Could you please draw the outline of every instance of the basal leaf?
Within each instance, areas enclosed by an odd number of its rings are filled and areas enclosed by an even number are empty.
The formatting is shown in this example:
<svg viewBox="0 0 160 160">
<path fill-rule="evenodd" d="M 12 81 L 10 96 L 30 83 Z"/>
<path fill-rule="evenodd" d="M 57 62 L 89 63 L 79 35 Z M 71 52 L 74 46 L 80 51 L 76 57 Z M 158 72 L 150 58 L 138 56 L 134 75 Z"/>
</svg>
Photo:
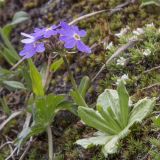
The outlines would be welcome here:
<svg viewBox="0 0 160 160">
<path fill-rule="evenodd" d="M 120 115 L 121 121 L 123 128 L 128 124 L 129 108 L 129 96 L 124 84 L 122 80 L 119 84 L 117 89 L 119 98 L 120 111 Z"/>
<path fill-rule="evenodd" d="M 102 134 L 97 136 L 81 139 L 76 141 L 76 144 L 80 145 L 84 148 L 86 149 L 94 145 L 94 146 L 97 145 L 95 146 L 100 145 L 104 145 L 114 136 L 108 136 L 102 133 L 100 133 Z"/>
<path fill-rule="evenodd" d="M 109 106 L 111 108 L 114 114 L 115 118 L 119 121 L 120 121 L 120 108 L 118 94 L 116 90 L 108 89 L 107 89 L 101 94 L 100 94 L 97 100 L 97 106 L 101 106 L 106 113 L 108 109 Z"/>
<path fill-rule="evenodd" d="M 88 125 L 92 127 L 105 133 L 112 134 L 110 135 L 115 134 L 116 134 L 116 131 L 112 128 L 110 128 L 110 127 L 106 125 L 106 122 L 100 114 L 96 111 L 90 108 L 86 107 L 84 107 L 80 106 L 79 108 L 78 106 L 78 114 L 82 121 L 83 121 Z"/>
<path fill-rule="evenodd" d="M 127 126 L 126 128 L 119 133 L 120 134 L 115 135 L 103 146 L 102 151 L 105 157 L 109 156 L 108 155 L 108 154 L 112 154 L 117 152 L 118 146 L 118 142 L 119 144 L 120 139 L 124 138 L 130 131 Z"/>
<path fill-rule="evenodd" d="M 104 111 L 102 107 L 101 106 L 97 106 L 97 109 L 98 111 L 105 120 L 106 121 L 106 125 L 109 126 L 109 127 L 114 129 L 117 133 L 121 131 L 122 130 L 118 123 L 117 122 L 112 115 L 112 113 L 111 115 L 109 111 L 110 109 L 111 111 L 110 106 L 107 111 Z"/>
<path fill-rule="evenodd" d="M 155 98 L 151 99 L 145 98 L 141 100 L 140 100 L 135 104 L 133 109 L 132 110 L 130 114 L 130 116 L 128 124 L 130 126 L 134 124 L 136 122 L 140 122 L 152 111 L 155 104 Z"/>
</svg>

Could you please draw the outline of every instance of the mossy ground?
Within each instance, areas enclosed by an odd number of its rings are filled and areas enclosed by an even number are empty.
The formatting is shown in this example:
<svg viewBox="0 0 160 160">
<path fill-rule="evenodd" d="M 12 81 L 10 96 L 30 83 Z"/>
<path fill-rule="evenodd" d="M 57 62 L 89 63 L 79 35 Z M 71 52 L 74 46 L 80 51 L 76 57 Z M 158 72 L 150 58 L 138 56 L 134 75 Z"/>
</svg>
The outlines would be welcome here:
<svg viewBox="0 0 160 160">
<path fill-rule="evenodd" d="M 107 16 L 107 12 L 82 20 L 77 24 L 82 28 L 87 29 L 88 35 L 84 40 L 84 41 L 91 46 L 95 44 L 99 44 L 94 48 L 94 52 L 89 57 L 82 54 L 74 55 L 68 55 L 72 71 L 73 69 L 78 83 L 84 75 L 88 75 L 91 79 L 105 62 L 121 44 L 125 43 L 125 39 L 118 40 L 113 35 L 119 32 L 121 28 L 124 28 L 128 25 L 132 30 L 153 22 L 157 28 L 160 27 L 160 15 L 159 8 L 154 6 L 149 6 L 144 8 L 140 8 L 140 3 L 137 2 L 126 7 L 121 11 L 109 17 Z M 117 66 L 115 61 L 100 75 L 89 90 L 87 98 L 90 104 L 95 103 L 98 95 L 106 88 L 116 88 L 116 79 L 124 74 L 129 74 L 129 80 L 126 85 L 130 95 L 133 95 L 133 100 L 136 101 L 146 96 L 153 97 L 153 96 L 158 97 L 160 92 L 160 86 L 156 85 L 150 88 L 145 88 L 160 81 L 160 72 L 157 70 L 144 74 L 145 71 L 159 65 L 160 61 L 160 38 L 158 36 L 156 42 L 153 39 L 151 43 L 148 37 L 143 43 L 140 43 L 128 51 L 131 55 L 122 54 L 130 60 L 125 67 Z M 58 3 L 54 1 L 47 2 L 45 1 L 28 1 L 15 4 L 18 9 L 23 9 L 30 13 L 32 20 L 28 23 L 21 25 L 15 29 L 12 35 L 12 41 L 17 49 L 20 50 L 21 46 L 19 42 L 19 31 L 27 32 L 32 31 L 35 26 L 43 26 L 58 22 L 61 20 L 65 20 L 69 21 L 80 16 L 97 10 L 114 8 L 115 6 L 124 2 L 121 0 L 103 0 L 86 0 L 80 1 L 66 0 Z M 78 118 L 67 112 L 62 112 L 57 115 L 53 126 L 54 144 L 54 148 L 57 154 L 57 159 L 78 160 L 76 159 L 86 160 L 90 159 L 95 160 L 103 160 L 105 159 L 100 150 L 100 148 L 95 147 L 85 150 L 74 144 L 77 139 L 92 135 L 94 130 L 79 123 Z M 149 117 L 141 124 L 133 126 L 132 131 L 119 145 L 119 151 L 117 154 L 109 156 L 107 160 L 118 160 L 122 159 L 129 160 L 144 159 L 154 159 L 149 153 L 151 149 L 150 138 L 157 138 L 159 130 L 156 130 L 152 122 L 151 118 L 154 114 Z M 45 133 L 36 138 L 32 145 L 30 150 L 26 156 L 25 160 L 34 160 L 38 159 L 42 160 L 47 159 L 47 138 Z M 71 86 L 64 67 L 62 67 L 60 71 L 56 72 L 53 76 L 48 92 L 61 93 L 68 92 Z M 5 139 L 4 135 L 11 137 L 16 138 L 17 132 L 21 130 L 23 125 L 23 117 L 22 117 L 9 123 L 1 135 L 1 139 Z M 114 46 L 113 51 L 107 51 L 101 43 L 107 36 L 109 42 L 113 40 Z M 147 46 L 153 49 L 153 53 L 150 57 L 139 56 L 140 54 Z M 41 66 L 47 58 L 48 53 L 35 58 L 37 66 Z M 8 147 L 7 147 L 0 151 L 0 160 L 7 156 L 9 152 Z M 15 8 L 11 13 L 7 13 L 5 18 L 3 18 L 3 23 L 6 23 L 11 17 L 16 10 Z M 159 111 L 160 107 L 159 100 L 154 110 Z M 4 11 L 11 7 L 12 1 L 8 5 L 4 7 Z M 20 109 L 23 103 L 20 102 L 17 105 Z M 20 92 L 19 95 L 25 96 L 25 93 Z M 8 92 L 4 95 L 8 97 Z M 154 33 L 154 39 L 157 36 Z M 13 107 L 11 102 L 11 107 Z"/>
</svg>

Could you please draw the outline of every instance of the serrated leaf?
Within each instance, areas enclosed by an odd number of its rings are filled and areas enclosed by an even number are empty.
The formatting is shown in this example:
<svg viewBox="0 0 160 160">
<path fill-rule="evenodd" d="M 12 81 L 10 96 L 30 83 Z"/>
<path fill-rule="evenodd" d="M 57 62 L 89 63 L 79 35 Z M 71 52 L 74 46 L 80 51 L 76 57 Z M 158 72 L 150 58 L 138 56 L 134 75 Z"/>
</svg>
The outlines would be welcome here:
<svg viewBox="0 0 160 160">
<path fill-rule="evenodd" d="M 109 156 L 108 155 L 108 154 L 112 154 L 117 152 L 118 146 L 119 141 L 126 136 L 127 136 L 130 131 L 127 126 L 125 129 L 124 129 L 118 134 L 114 136 L 103 146 L 102 151 L 105 157 Z"/>
<path fill-rule="evenodd" d="M 80 145 L 84 148 L 86 149 L 92 146 L 99 145 L 104 145 L 114 136 L 108 136 L 102 133 L 100 133 L 102 134 L 97 136 L 81 139 L 76 141 L 76 144 Z"/>
<path fill-rule="evenodd" d="M 60 68 L 63 63 L 63 58 L 61 58 L 55 61 L 51 64 L 50 69 L 55 72 Z"/>
<path fill-rule="evenodd" d="M 44 131 L 50 124 L 52 122 L 55 115 L 57 111 L 58 107 L 58 105 L 64 101 L 64 96 L 57 96 L 50 94 L 50 95 L 39 97 L 37 97 L 35 104 L 35 110 L 33 114 L 34 114 L 34 123 L 32 127 L 32 131 L 31 135 L 36 135 Z"/>
<path fill-rule="evenodd" d="M 81 105 L 78 109 L 78 114 L 83 121 L 88 125 L 102 132 L 102 134 L 101 135 L 83 139 L 82 140 L 78 140 L 76 143 L 84 147 L 85 148 L 89 147 L 93 145 L 102 145 L 102 151 L 106 157 L 110 154 L 115 153 L 117 152 L 119 140 L 123 138 L 130 132 L 129 128 L 135 123 L 137 122 L 141 122 L 152 110 L 155 104 L 155 98 L 151 99 L 147 99 L 147 98 L 141 100 L 136 103 L 133 108 L 132 111 L 127 111 L 131 113 L 129 114 L 128 115 L 128 125 L 126 124 L 123 129 L 119 130 L 119 132 L 117 132 L 117 128 L 115 128 L 116 125 L 112 122 L 117 122 L 114 118 L 115 114 L 113 113 L 116 113 L 114 107 L 118 106 L 119 108 L 121 106 L 120 105 L 116 103 L 120 103 L 123 106 L 127 106 L 129 99 L 129 98 L 128 94 L 123 85 L 123 83 L 118 89 L 119 95 L 121 100 L 119 101 L 117 97 L 118 93 L 113 90 L 105 90 L 98 98 L 97 105 L 97 109 L 99 113 L 91 108 L 81 107 Z M 105 145 L 102 139 L 106 142 Z M 112 109 L 110 106 L 108 105 L 112 105 Z M 124 99 L 124 102 L 121 101 Z M 118 124 L 122 122 L 120 120 L 120 122 Z M 106 137 L 103 136 L 106 135 Z M 112 118 L 114 119 L 109 119 Z"/>
<path fill-rule="evenodd" d="M 3 85 L 4 84 L 12 88 L 18 89 L 22 89 L 25 90 L 26 89 L 24 85 L 20 82 L 16 81 L 5 81 L 7 80 L 3 81 Z"/>
<path fill-rule="evenodd" d="M 130 126 L 137 122 L 140 122 L 152 111 L 155 104 L 155 98 L 151 99 L 144 98 L 144 99 L 138 101 L 134 106 L 134 107 L 131 112 L 130 115 L 128 123 L 129 127 Z"/>
<path fill-rule="evenodd" d="M 40 74 L 34 64 L 31 59 L 29 60 L 28 60 L 30 72 L 30 76 L 32 81 L 32 87 L 33 91 L 35 94 L 35 95 L 39 96 L 43 96 L 44 95 L 44 91 L 42 82 L 42 78 Z"/>
</svg>

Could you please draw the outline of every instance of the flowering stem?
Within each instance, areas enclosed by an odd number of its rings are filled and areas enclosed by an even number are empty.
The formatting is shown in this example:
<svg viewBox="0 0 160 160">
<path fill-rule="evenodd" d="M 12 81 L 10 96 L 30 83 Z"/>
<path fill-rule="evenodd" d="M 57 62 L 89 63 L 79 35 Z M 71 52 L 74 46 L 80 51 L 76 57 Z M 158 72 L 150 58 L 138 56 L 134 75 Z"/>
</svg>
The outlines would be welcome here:
<svg viewBox="0 0 160 160">
<path fill-rule="evenodd" d="M 76 92 L 81 103 L 81 105 L 82 105 L 86 107 L 88 107 L 88 105 L 86 103 L 84 99 L 79 92 L 76 82 L 71 71 L 67 60 L 66 55 L 62 54 L 64 55 L 61 54 L 60 55 L 63 59 L 65 65 L 67 69 L 69 76 L 70 79 L 73 87 Z"/>
<path fill-rule="evenodd" d="M 49 154 L 49 160 L 53 160 L 53 140 L 51 128 L 49 125 L 47 129 L 48 139 L 48 146 L 49 150 L 48 148 L 49 152 L 48 151 Z"/>
</svg>

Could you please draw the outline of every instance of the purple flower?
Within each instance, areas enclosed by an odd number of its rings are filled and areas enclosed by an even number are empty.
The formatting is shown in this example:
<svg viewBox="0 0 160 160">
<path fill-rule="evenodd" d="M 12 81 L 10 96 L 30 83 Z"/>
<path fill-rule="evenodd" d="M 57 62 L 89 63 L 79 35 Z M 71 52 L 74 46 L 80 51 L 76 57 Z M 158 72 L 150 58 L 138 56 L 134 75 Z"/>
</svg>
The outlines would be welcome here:
<svg viewBox="0 0 160 160">
<path fill-rule="evenodd" d="M 80 29 L 76 26 L 70 26 L 66 23 L 65 22 L 61 22 L 61 24 L 60 24 L 62 28 L 62 29 L 59 30 L 60 36 L 60 38 L 58 38 L 62 41 L 66 43 L 65 44 L 64 47 L 68 49 L 74 48 L 75 46 L 77 47 L 79 51 L 87 53 L 91 53 L 91 49 L 81 41 L 81 37 L 84 37 L 86 35 L 86 31 L 82 30 L 78 30 Z"/>
<path fill-rule="evenodd" d="M 37 41 L 36 43 L 32 43 L 26 44 L 25 45 L 23 49 L 19 54 L 20 56 L 24 56 L 25 59 L 31 58 L 33 56 L 38 52 L 39 53 L 41 53 L 45 51 L 44 43 L 40 42 L 38 43 Z"/>
<path fill-rule="evenodd" d="M 35 28 L 34 33 L 30 34 L 27 34 L 22 32 L 21 35 L 25 36 L 26 38 L 20 41 L 23 43 L 27 44 L 37 42 L 35 41 L 39 40 L 43 38 L 43 29 Z"/>
<path fill-rule="evenodd" d="M 53 25 L 50 27 L 44 28 L 44 30 L 43 34 L 44 38 L 50 38 L 52 36 L 56 35 L 57 33 L 56 29 L 59 27 L 55 25 Z"/>
</svg>

